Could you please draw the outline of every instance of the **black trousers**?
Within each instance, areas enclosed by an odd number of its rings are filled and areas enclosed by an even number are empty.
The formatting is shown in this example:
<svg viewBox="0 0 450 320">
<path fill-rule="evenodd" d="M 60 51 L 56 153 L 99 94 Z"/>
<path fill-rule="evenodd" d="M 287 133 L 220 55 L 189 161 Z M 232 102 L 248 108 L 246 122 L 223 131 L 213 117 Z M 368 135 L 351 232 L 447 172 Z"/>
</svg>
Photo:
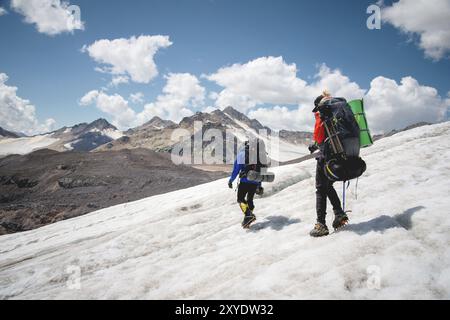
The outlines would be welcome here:
<svg viewBox="0 0 450 320">
<path fill-rule="evenodd" d="M 327 199 L 329 199 L 333 207 L 333 210 L 336 215 L 343 212 L 340 200 L 335 189 L 334 190 L 333 184 L 325 175 L 324 170 L 325 164 L 325 160 L 320 159 L 317 161 L 316 176 L 316 201 L 317 221 L 321 223 L 325 224 L 326 221 Z"/>
<path fill-rule="evenodd" d="M 239 185 L 237 193 L 237 202 L 239 203 L 243 203 L 247 204 L 250 210 L 253 211 L 255 207 L 254 204 L 253 200 L 256 192 L 257 186 L 256 184 L 241 182 Z"/>
</svg>

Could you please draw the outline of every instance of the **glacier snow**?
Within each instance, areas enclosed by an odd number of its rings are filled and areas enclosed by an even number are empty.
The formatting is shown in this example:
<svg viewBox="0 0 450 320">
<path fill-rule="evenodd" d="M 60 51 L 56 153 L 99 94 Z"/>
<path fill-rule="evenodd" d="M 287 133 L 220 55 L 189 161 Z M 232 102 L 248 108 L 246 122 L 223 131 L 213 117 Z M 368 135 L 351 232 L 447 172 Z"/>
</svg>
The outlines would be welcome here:
<svg viewBox="0 0 450 320">
<path fill-rule="evenodd" d="M 226 179 L 109 208 L 24 233 L 2 236 L 0 243 L 0 299 L 324 299 L 450 299 L 450 293 L 450 122 L 413 129 L 379 141 L 372 147 L 364 150 L 363 155 L 369 169 L 359 181 L 357 194 L 354 181 L 347 192 L 347 208 L 351 209 L 350 225 L 328 237 L 317 239 L 310 238 L 308 234 L 315 221 L 314 160 L 273 169 L 277 176 L 275 183 L 266 185 L 266 196 L 256 199 L 257 221 L 251 230 L 245 232 L 240 226 L 242 216 L 235 200 L 236 194 L 227 188 Z M 78 270 L 79 286 L 71 287 L 74 275 L 73 270 Z M 327 218 L 330 226 L 333 217 L 330 213 Z M 335 184 L 339 193 L 343 184 Z"/>
</svg>

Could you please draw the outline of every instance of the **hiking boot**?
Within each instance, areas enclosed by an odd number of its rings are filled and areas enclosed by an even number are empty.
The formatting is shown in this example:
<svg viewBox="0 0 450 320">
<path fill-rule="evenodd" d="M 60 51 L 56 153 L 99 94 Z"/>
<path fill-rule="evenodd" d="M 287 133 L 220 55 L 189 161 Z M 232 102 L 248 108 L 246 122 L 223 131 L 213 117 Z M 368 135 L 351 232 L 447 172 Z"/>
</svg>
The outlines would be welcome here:
<svg viewBox="0 0 450 320">
<path fill-rule="evenodd" d="M 242 223 L 242 227 L 245 229 L 248 229 L 253 222 L 256 221 L 256 217 L 252 212 L 248 210 L 245 215 L 244 219 Z"/>
<path fill-rule="evenodd" d="M 335 215 L 335 218 L 332 225 L 335 230 L 336 230 L 344 226 L 348 223 L 349 219 L 346 213 L 342 212 Z"/>
<path fill-rule="evenodd" d="M 321 237 L 329 235 L 329 231 L 327 226 L 326 225 L 319 222 L 317 222 L 314 228 L 310 233 L 310 236 L 315 237 Z"/>
</svg>

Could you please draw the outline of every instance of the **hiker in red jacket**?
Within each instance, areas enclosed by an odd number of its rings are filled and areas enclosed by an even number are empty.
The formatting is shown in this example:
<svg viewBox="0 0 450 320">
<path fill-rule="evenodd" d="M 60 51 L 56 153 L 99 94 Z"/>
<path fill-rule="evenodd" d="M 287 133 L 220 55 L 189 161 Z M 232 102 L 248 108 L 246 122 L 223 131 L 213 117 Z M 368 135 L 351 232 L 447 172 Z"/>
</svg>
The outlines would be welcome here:
<svg viewBox="0 0 450 320">
<path fill-rule="evenodd" d="M 309 234 L 313 237 L 319 237 L 326 236 L 330 233 L 326 224 L 326 217 L 327 199 L 329 199 L 333 207 L 333 210 L 335 214 L 335 219 L 333 223 L 333 227 L 337 227 L 348 222 L 348 218 L 342 208 L 341 202 L 333 186 L 333 182 L 328 179 L 325 175 L 325 153 L 328 152 L 326 146 L 326 132 L 321 117 L 321 112 L 319 112 L 319 106 L 323 105 L 326 101 L 333 99 L 329 93 L 325 91 L 321 96 L 317 97 L 314 103 L 315 107 L 313 111 L 315 115 L 316 122 L 313 136 L 314 142 L 309 148 L 311 153 L 319 149 L 321 152 L 317 158 L 316 177 L 316 200 L 317 222 L 314 228 Z"/>
</svg>

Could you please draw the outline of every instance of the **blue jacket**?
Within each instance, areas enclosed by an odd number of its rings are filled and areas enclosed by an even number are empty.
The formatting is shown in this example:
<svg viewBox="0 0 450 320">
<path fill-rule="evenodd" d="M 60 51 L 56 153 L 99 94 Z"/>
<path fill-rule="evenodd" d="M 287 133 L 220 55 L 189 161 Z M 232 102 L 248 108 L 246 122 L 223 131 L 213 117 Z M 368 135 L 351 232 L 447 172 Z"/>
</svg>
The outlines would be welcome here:
<svg viewBox="0 0 450 320">
<path fill-rule="evenodd" d="M 233 171 L 230 178 L 230 181 L 232 184 L 239 174 L 239 173 L 245 169 L 245 150 L 241 150 L 238 154 L 236 159 L 234 163 Z M 244 177 L 240 179 L 241 182 L 246 183 L 261 185 L 261 183 L 259 182 L 248 180 L 247 177 Z"/>
</svg>

